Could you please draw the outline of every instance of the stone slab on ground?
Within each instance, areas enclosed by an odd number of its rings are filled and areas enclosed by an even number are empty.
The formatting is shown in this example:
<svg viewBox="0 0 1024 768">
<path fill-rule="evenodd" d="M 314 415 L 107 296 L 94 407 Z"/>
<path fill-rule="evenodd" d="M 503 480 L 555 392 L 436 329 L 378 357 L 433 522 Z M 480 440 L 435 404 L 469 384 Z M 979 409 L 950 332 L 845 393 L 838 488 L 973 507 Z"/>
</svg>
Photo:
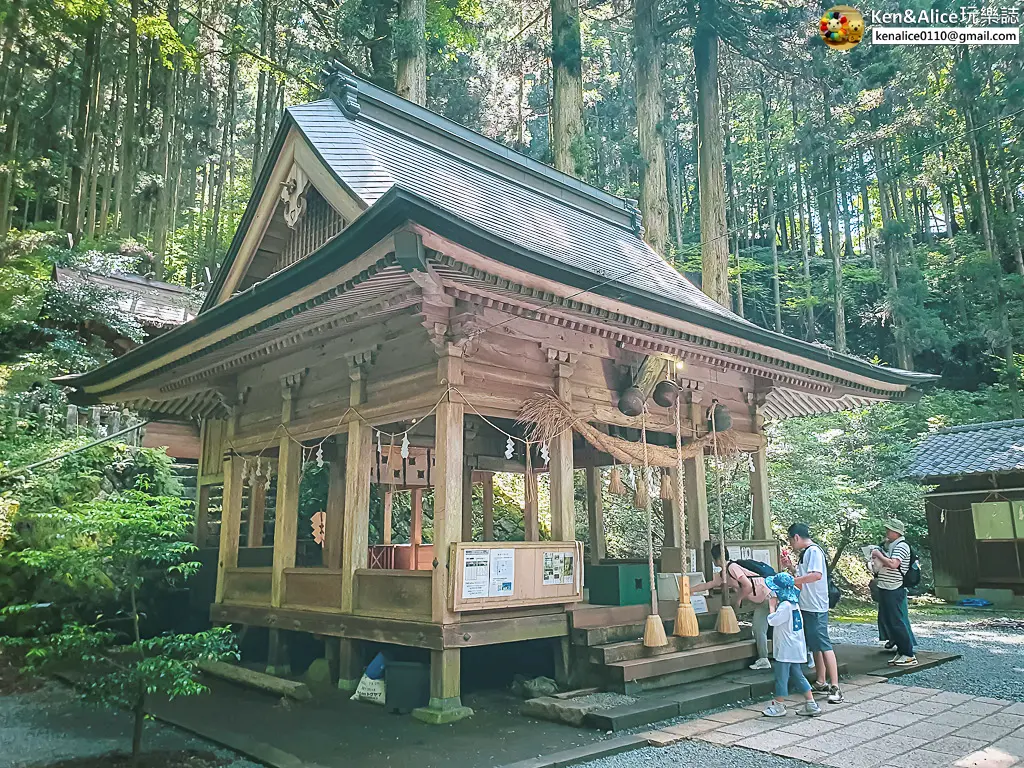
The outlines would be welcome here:
<svg viewBox="0 0 1024 768">
<path fill-rule="evenodd" d="M 635 703 L 636 698 L 619 694 L 594 691 L 573 697 L 547 696 L 526 700 L 520 708 L 521 713 L 527 716 L 578 726 L 582 726 L 587 715 L 593 712 Z"/>
<path fill-rule="evenodd" d="M 205 674 L 220 678 L 236 684 L 248 687 L 278 696 L 290 698 L 299 701 L 308 701 L 313 697 L 306 683 L 286 679 L 257 671 L 245 667 L 218 661 L 208 661 L 198 664 L 201 671 Z"/>
<path fill-rule="evenodd" d="M 647 696 L 633 703 L 590 712 L 585 717 L 585 725 L 604 731 L 616 732 L 680 716 L 680 703 L 675 699 L 662 696 Z"/>
</svg>

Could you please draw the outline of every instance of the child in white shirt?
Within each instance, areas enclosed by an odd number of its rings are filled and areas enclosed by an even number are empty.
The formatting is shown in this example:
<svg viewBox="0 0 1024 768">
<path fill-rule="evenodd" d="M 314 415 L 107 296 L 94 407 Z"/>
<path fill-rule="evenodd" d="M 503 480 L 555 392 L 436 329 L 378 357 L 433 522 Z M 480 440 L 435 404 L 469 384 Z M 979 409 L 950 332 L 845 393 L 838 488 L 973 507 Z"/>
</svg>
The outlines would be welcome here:
<svg viewBox="0 0 1024 768">
<path fill-rule="evenodd" d="M 814 700 L 811 688 L 801 669 L 807 658 L 807 649 L 799 603 L 799 590 L 795 587 L 793 578 L 790 574 L 783 572 L 767 578 L 764 583 L 769 591 L 770 611 L 767 622 L 774 628 L 773 641 L 775 696 L 763 712 L 767 717 L 784 717 L 787 713 L 784 699 L 789 693 L 789 685 L 791 680 L 797 692 L 804 694 L 805 704 L 797 713 L 808 716 L 816 716 L 821 714 L 820 708 Z"/>
</svg>

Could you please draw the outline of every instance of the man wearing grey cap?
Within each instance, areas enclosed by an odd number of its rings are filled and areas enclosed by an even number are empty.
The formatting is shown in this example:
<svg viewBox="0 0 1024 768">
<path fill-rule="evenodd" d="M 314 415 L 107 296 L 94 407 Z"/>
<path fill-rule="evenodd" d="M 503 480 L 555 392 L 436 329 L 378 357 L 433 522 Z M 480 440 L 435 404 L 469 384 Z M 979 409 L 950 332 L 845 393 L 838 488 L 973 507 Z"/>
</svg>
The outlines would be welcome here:
<svg viewBox="0 0 1024 768">
<path fill-rule="evenodd" d="M 913 647 L 913 638 L 907 612 L 907 591 L 904 585 L 904 578 L 911 565 L 911 549 L 904 537 L 905 525 L 895 518 L 885 521 L 886 533 L 886 549 L 874 549 L 870 555 L 880 564 L 876 581 L 879 593 L 879 617 L 888 634 L 888 639 L 896 645 L 897 654 L 888 664 L 896 666 L 913 666 L 918 664 Z"/>
</svg>

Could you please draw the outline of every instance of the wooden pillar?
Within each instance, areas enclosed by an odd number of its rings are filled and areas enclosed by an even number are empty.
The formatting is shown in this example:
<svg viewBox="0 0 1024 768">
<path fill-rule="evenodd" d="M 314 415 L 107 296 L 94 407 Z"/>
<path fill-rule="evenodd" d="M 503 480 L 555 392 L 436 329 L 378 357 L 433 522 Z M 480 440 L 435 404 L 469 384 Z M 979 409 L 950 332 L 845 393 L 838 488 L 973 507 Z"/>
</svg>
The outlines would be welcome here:
<svg viewBox="0 0 1024 768">
<path fill-rule="evenodd" d="M 223 495 L 215 602 L 223 603 L 226 571 L 237 567 L 241 516 L 243 484 L 242 476 L 243 462 L 240 456 L 231 456 L 224 464 L 224 490 Z"/>
<path fill-rule="evenodd" d="M 553 541 L 575 541 L 575 506 L 574 491 L 573 436 L 571 429 L 562 432 L 553 438 L 549 447 L 551 537 Z M 561 352 L 556 354 L 565 360 L 555 363 L 555 385 L 556 393 L 563 402 L 571 405 L 572 397 L 570 378 L 573 372 L 567 353 Z"/>
<path fill-rule="evenodd" d="M 696 550 L 697 568 L 700 572 L 705 570 L 703 542 L 710 540 L 710 529 L 706 489 L 706 468 L 703 455 L 684 461 L 685 479 L 685 500 L 689 547 Z M 682 553 L 688 563 L 689 553 Z"/>
<path fill-rule="evenodd" d="M 329 483 L 325 514 L 324 564 L 329 569 L 338 570 L 342 566 L 343 525 L 345 500 L 345 449 L 340 436 L 336 436 L 331 451 L 329 470 Z"/>
<path fill-rule="evenodd" d="M 710 569 L 705 562 L 704 549 L 704 542 L 710 540 L 710 527 L 707 498 L 706 479 L 706 467 L 703 454 L 684 461 L 685 487 L 685 503 L 688 534 L 688 546 L 696 550 L 697 570 L 709 573 Z M 701 405 L 702 392 L 689 392 L 689 414 L 695 437 L 703 435 L 706 431 Z M 681 553 L 688 564 L 689 553 Z"/>
<path fill-rule="evenodd" d="M 198 486 L 194 532 L 194 542 L 196 546 L 201 548 L 206 547 L 209 534 L 209 507 L 211 488 L 212 487 L 208 484 Z"/>
<path fill-rule="evenodd" d="M 482 527 L 483 531 L 482 535 L 483 541 L 494 541 L 493 512 L 493 493 L 494 489 L 493 480 L 493 473 L 488 472 L 483 474 L 482 487 L 483 522 Z"/>
<path fill-rule="evenodd" d="M 752 469 L 750 473 L 750 487 L 752 496 L 753 514 L 753 538 L 757 540 L 766 540 L 771 538 L 771 517 L 768 476 L 766 457 L 766 450 L 764 445 L 751 454 L 752 464 Z"/>
<path fill-rule="evenodd" d="M 342 561 L 341 565 L 342 577 L 341 608 L 343 612 L 352 613 L 356 571 L 367 567 L 368 555 L 369 502 L 370 488 L 370 467 L 372 451 L 371 428 L 356 419 L 349 423 L 347 450 L 343 530 Z"/>
<path fill-rule="evenodd" d="M 674 499 L 661 499 L 662 506 L 664 529 L 663 547 L 677 548 L 681 540 L 680 529 L 681 522 L 678 509 Z M 675 493 L 677 471 L 673 468 L 668 470 L 662 469 L 661 472 L 669 476 L 663 481 L 668 483 L 672 493 Z M 684 553 L 684 563 L 688 554 Z"/>
<path fill-rule="evenodd" d="M 431 650 L 430 698 L 428 707 L 413 710 L 412 716 L 420 720 L 433 724 L 443 724 L 460 720 L 473 714 L 472 710 L 461 705 L 461 649 Z"/>
<path fill-rule="evenodd" d="M 247 547 L 251 548 L 262 546 L 263 540 L 267 486 L 266 480 L 261 478 L 258 482 L 254 482 L 250 489 L 250 499 L 249 522 L 247 538 Z"/>
<path fill-rule="evenodd" d="M 605 558 L 606 554 L 603 509 L 603 492 L 600 468 L 594 467 L 586 467 L 587 502 L 590 551 L 590 562 L 595 565 Z"/>
<path fill-rule="evenodd" d="M 271 607 L 281 607 L 285 598 L 285 570 L 294 567 L 296 555 L 299 491 L 303 447 L 284 432 L 280 440 L 278 451 L 278 470 L 273 548 L 273 560 L 271 590 Z M 291 420 L 294 408 L 294 402 L 305 371 L 284 375 L 281 380 L 282 390 L 282 424 L 287 425 Z"/>
<path fill-rule="evenodd" d="M 457 566 L 448 562 L 450 544 L 460 541 L 462 530 L 463 462 L 463 434 L 464 404 L 449 401 L 439 404 L 436 413 L 436 438 L 437 452 L 434 473 L 434 532 L 433 541 L 435 565 L 433 576 L 432 603 L 432 622 L 437 623 L 453 623 L 456 619 L 448 603 L 449 572 Z"/>
<path fill-rule="evenodd" d="M 539 527 L 538 489 L 537 474 L 524 475 L 524 541 L 540 541 Z"/>
<path fill-rule="evenodd" d="M 341 638 L 337 641 L 338 647 L 338 689 L 350 692 L 355 691 L 363 671 L 363 666 L 359 641 L 347 638 Z"/>
<path fill-rule="evenodd" d="M 382 538 L 382 543 L 389 546 L 392 542 L 392 524 L 393 502 L 393 491 L 385 491 L 383 501 Z"/>
<path fill-rule="evenodd" d="M 411 510 L 410 533 L 410 543 L 415 546 L 422 545 L 422 506 L 423 488 L 413 488 L 411 491 Z"/>
<path fill-rule="evenodd" d="M 473 471 L 467 460 L 463 463 L 461 505 L 461 524 L 462 530 L 461 541 L 470 542 L 474 540 L 472 503 L 472 491 L 473 487 L 472 476 Z"/>
</svg>

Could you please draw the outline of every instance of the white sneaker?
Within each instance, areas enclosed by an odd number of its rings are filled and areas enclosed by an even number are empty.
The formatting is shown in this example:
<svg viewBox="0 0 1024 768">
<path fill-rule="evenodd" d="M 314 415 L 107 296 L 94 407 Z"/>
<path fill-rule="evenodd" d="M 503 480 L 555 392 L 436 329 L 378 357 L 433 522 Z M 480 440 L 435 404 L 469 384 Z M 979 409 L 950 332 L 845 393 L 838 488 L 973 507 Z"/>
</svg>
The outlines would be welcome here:
<svg viewBox="0 0 1024 768">
<path fill-rule="evenodd" d="M 763 715 L 769 717 L 785 717 L 787 713 L 785 704 L 778 702 L 773 699 L 763 711 Z"/>
<path fill-rule="evenodd" d="M 814 701 L 808 701 L 803 707 L 797 710 L 797 714 L 800 715 L 810 717 L 816 717 L 821 715 L 822 711 L 819 705 Z"/>
<path fill-rule="evenodd" d="M 895 666 L 914 666 L 919 664 L 916 656 L 906 656 L 900 655 L 891 663 Z"/>
<path fill-rule="evenodd" d="M 749 669 L 754 670 L 767 670 L 772 668 L 769 659 L 763 657 L 757 659 L 755 663 L 749 666 Z"/>
<path fill-rule="evenodd" d="M 887 664 L 891 666 L 896 665 L 900 659 L 905 658 L 901 654 L 897 653 L 898 654 L 888 661 Z"/>
</svg>

